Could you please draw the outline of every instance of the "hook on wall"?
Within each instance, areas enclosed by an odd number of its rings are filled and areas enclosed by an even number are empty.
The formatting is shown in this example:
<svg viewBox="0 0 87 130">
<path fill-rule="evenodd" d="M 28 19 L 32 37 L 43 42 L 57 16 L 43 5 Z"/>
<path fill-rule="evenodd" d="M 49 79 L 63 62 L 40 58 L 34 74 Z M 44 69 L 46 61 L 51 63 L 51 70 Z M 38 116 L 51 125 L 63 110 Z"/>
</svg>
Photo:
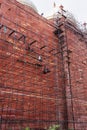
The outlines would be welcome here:
<svg viewBox="0 0 87 130">
<path fill-rule="evenodd" d="M 50 72 L 49 68 L 46 66 L 44 66 L 43 73 L 46 74 Z"/>
</svg>

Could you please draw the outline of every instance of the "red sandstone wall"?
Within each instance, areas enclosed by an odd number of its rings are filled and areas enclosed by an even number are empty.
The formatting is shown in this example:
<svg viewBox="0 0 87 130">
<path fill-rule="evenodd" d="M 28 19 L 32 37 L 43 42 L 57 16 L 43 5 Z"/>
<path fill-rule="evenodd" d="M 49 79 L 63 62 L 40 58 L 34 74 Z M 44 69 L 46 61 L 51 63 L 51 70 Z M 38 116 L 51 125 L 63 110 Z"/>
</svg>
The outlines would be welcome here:
<svg viewBox="0 0 87 130">
<path fill-rule="evenodd" d="M 59 50 L 57 50 L 58 46 L 58 41 L 57 37 L 55 37 L 53 33 L 55 29 L 54 28 L 52 24 L 32 10 L 31 8 L 25 7 L 14 0 L 2 0 L 4 1 L 0 1 L 1 2 L 0 13 L 0 21 L 1 25 L 6 25 L 1 28 L 0 33 L 0 78 L 1 76 L 0 83 L 0 102 L 1 100 L 0 107 L 0 112 L 1 118 L 7 121 L 15 121 L 17 125 L 15 125 L 11 123 L 10 126 L 14 128 L 15 130 L 19 128 L 27 126 L 35 128 L 43 128 L 47 127 L 52 124 L 58 123 L 58 121 L 62 122 L 63 124 L 66 117 L 66 106 L 64 89 L 64 85 L 62 85 L 61 72 L 61 66 L 59 63 L 61 62 L 59 58 L 53 55 Z M 47 74 L 43 74 L 43 70 L 45 65 L 49 68 L 51 72 Z M 34 52 L 27 50 L 29 43 L 30 43 L 35 40 L 37 41 L 33 44 L 32 44 L 31 48 Z M 6 130 L 9 126 L 9 125 L 6 121 L 4 124 L 3 122 L 1 128 Z M 37 59 L 40 54 L 42 56 L 43 62 L 39 62 Z M 13 29 L 15 31 L 9 37 L 9 33 L 10 35 Z M 40 49 L 43 45 L 47 46 L 43 49 Z M 35 64 L 39 64 L 42 66 L 40 67 L 36 66 Z M 21 40 L 17 40 L 23 35 L 25 36 L 21 38 Z M 53 49 L 56 49 L 52 52 L 49 51 Z M 19 121 L 20 119 L 20 123 L 16 122 Z"/>
<path fill-rule="evenodd" d="M 87 82 L 86 78 L 87 74 L 87 49 L 86 51 L 87 46 L 81 35 L 77 34 L 68 28 L 66 29 L 67 37 L 68 49 L 72 51 L 70 55 L 70 62 L 71 60 L 70 68 L 71 88 L 72 96 L 73 108 L 71 104 L 71 98 L 69 86 L 67 84 L 67 76 L 66 79 L 66 85 L 65 83 L 65 79 L 63 76 L 63 68 L 61 58 L 61 54 L 53 55 L 60 50 L 57 37 L 53 33 L 55 29 L 52 23 L 48 21 L 44 18 L 40 16 L 30 8 L 24 6 L 18 3 L 14 0 L 0 0 L 0 21 L 1 25 L 5 25 L 0 30 L 0 118 L 4 120 L 4 124 L 2 121 L 1 129 L 5 130 L 9 127 L 9 122 L 8 124 L 7 121 L 15 121 L 16 125 L 13 123 L 10 124 L 10 127 L 13 127 L 15 130 L 24 127 L 29 126 L 35 128 L 43 128 L 47 127 L 52 124 L 60 123 L 56 121 L 60 121 L 64 127 L 64 120 L 67 125 L 67 114 L 68 116 L 68 123 L 71 128 L 71 124 L 75 124 L 75 130 L 86 130 L 87 128 L 86 121 L 87 123 L 87 105 L 86 101 L 87 95 Z M 49 68 L 51 72 L 47 74 L 43 74 L 43 70 L 45 65 Z M 37 41 L 33 44 L 32 44 L 31 48 L 34 52 L 27 50 L 29 43 L 35 40 Z M 39 62 L 37 59 L 40 54 L 43 58 L 43 62 Z M 72 123 L 72 109 L 73 109 L 74 120 L 75 123 Z M 15 32 L 11 36 L 7 36 L 12 32 L 12 28 Z M 44 46 L 43 45 L 47 46 L 43 49 L 39 49 Z M 41 67 L 36 66 L 35 64 L 41 65 Z M 65 98 L 65 92 L 67 97 L 67 101 Z M 25 36 L 19 40 L 21 36 Z M 66 105 L 66 100 L 67 102 L 67 108 Z M 20 119 L 20 123 L 18 122 Z M 55 49 L 52 51 L 50 50 Z M 6 122 L 5 121 L 6 118 Z"/>
<path fill-rule="evenodd" d="M 72 96 L 73 106 L 74 117 L 75 125 L 75 129 L 77 130 L 81 129 L 79 130 L 86 130 L 87 128 L 87 122 L 86 124 L 87 120 L 87 44 L 81 34 L 77 33 L 75 33 L 77 32 L 73 30 L 71 31 L 68 27 L 67 30 L 67 41 L 69 49 L 73 52 L 70 55 L 70 63 L 71 61 L 70 67 L 71 83 Z M 71 107 L 70 108 L 71 110 Z"/>
</svg>

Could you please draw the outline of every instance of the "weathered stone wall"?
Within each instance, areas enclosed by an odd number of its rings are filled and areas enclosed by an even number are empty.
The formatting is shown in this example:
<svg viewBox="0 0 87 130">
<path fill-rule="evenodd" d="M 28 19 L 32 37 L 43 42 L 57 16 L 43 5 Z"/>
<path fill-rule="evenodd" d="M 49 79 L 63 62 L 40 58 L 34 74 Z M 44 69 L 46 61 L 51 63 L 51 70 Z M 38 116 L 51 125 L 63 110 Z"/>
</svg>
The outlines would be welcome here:
<svg viewBox="0 0 87 130">
<path fill-rule="evenodd" d="M 1 76 L 0 85 L 0 97 L 1 101 L 0 106 L 0 112 L 1 118 L 3 122 L 2 123 L 1 128 L 6 130 L 9 127 L 17 128 L 18 129 L 20 127 L 24 127 L 28 126 L 32 128 L 44 128 L 49 126 L 53 124 L 59 123 L 59 121 L 64 125 L 66 117 L 66 105 L 64 89 L 64 85 L 62 85 L 61 72 L 62 69 L 60 63 L 59 65 L 60 60 L 57 56 L 53 55 L 58 51 L 58 41 L 57 37 L 53 33 L 55 29 L 52 23 L 36 13 L 33 9 L 22 5 L 18 3 L 14 0 L 3 0 L 5 1 L 1 1 L 0 16 L 1 29 L 0 36 L 0 78 Z M 48 68 L 50 72 L 46 74 L 43 73 L 45 67 L 47 67 Z M 42 58 L 42 62 L 38 60 L 39 56 L 43 57 Z M 11 122 L 10 124 L 11 126 L 6 122 Z"/>
<path fill-rule="evenodd" d="M 81 33 L 77 31 L 71 30 L 68 28 L 67 29 L 67 38 L 68 46 L 69 48 L 72 52 L 70 56 L 70 63 L 71 61 L 70 67 L 71 83 L 72 98 L 73 104 L 74 121 L 76 122 L 75 124 L 75 128 L 76 130 L 79 129 L 87 129 L 87 123 L 86 125 L 87 119 L 87 77 L 86 79 L 87 73 L 87 45 L 86 41 Z"/>
<path fill-rule="evenodd" d="M 62 28 L 64 31 L 64 42 L 66 50 L 63 50 L 64 46 L 61 48 L 58 37 L 54 34 L 55 28 L 53 21 L 50 21 L 37 14 L 33 9 L 26 6 L 22 5 L 14 0 L 0 0 L 0 116 L 1 122 L 0 129 L 6 130 L 10 127 L 16 130 L 20 129 L 28 126 L 32 128 L 43 129 L 53 124 L 60 124 L 62 129 L 67 130 L 67 126 L 76 130 L 86 130 L 87 128 L 86 122 L 87 122 L 87 89 L 86 90 L 87 84 L 87 44 L 84 39 L 83 34 L 78 32 L 70 27 L 70 25 L 65 27 L 65 23 Z M 44 74 L 44 69 L 48 68 L 48 73 Z M 42 59 L 42 61 L 38 61 L 39 55 Z M 69 56 L 68 52 L 71 52 Z"/>
</svg>

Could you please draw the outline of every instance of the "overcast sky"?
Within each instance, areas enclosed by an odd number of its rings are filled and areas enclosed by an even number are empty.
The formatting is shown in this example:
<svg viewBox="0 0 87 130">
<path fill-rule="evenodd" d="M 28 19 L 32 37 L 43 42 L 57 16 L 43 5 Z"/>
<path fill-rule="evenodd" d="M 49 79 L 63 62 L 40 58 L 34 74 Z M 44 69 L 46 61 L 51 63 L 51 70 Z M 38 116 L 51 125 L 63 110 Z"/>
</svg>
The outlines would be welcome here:
<svg viewBox="0 0 87 130">
<path fill-rule="evenodd" d="M 87 0 L 31 0 L 36 6 L 39 12 L 40 13 L 44 13 L 44 15 L 47 15 L 45 16 L 50 15 L 51 15 L 53 11 L 53 5 L 54 1 L 56 4 L 56 8 L 57 8 L 61 5 L 63 5 L 65 10 L 67 10 L 74 14 L 74 15 L 79 22 L 84 22 L 82 23 L 87 22 Z"/>
</svg>

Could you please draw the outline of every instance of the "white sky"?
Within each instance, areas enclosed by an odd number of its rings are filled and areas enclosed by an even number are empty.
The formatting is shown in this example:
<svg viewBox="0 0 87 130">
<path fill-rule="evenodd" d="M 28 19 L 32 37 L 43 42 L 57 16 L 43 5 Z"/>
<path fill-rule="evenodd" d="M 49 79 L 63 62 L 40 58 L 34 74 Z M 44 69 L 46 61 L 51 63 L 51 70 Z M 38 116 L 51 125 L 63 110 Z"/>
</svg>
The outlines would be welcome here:
<svg viewBox="0 0 87 130">
<path fill-rule="evenodd" d="M 31 0 L 36 6 L 40 14 L 43 13 L 44 13 L 44 15 L 48 16 L 52 14 L 53 11 L 54 13 L 53 9 L 53 5 L 54 1 L 56 4 L 56 8 L 57 8 L 61 5 L 63 5 L 65 10 L 67 10 L 74 14 L 75 18 L 80 22 L 85 23 L 83 22 L 87 22 L 87 0 Z"/>
</svg>

